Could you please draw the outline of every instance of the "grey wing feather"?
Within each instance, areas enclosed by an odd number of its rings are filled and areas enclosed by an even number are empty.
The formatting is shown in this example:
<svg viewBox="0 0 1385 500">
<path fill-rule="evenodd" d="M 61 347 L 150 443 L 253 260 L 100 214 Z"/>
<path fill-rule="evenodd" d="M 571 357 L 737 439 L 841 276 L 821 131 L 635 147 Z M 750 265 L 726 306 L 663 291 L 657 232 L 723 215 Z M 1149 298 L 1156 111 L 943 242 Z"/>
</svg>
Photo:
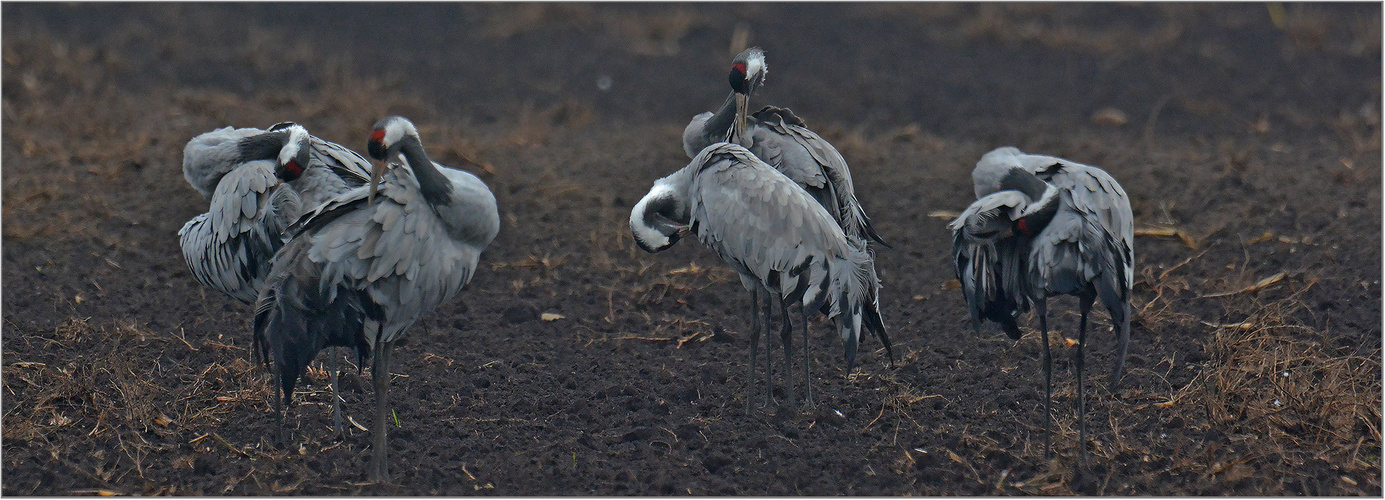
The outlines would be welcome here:
<svg viewBox="0 0 1385 500">
<path fill-rule="evenodd" d="M 979 330 L 982 320 L 996 321 L 1013 340 L 1020 336 L 1016 317 L 1029 309 L 1025 293 L 1029 291 L 1025 275 L 1025 256 L 1020 239 L 1001 230 L 1008 227 L 1019 210 L 1031 200 L 1018 191 L 1001 191 L 983 197 L 969 206 L 949 227 L 954 232 L 953 257 L 956 275 L 962 286 L 962 291 L 972 318 L 973 328 Z"/>
<path fill-rule="evenodd" d="M 1061 206 L 1049 224 L 1034 238 L 1029 260 L 1031 281 L 1037 286 L 1043 286 L 1049 293 L 1077 294 L 1090 283 L 1094 285 L 1106 303 L 1128 302 L 1130 286 L 1129 274 L 1131 266 L 1127 259 L 1126 247 L 1118 236 L 1107 229 L 1096 214 L 1072 206 L 1070 194 L 1064 193 Z"/>
<path fill-rule="evenodd" d="M 370 178 L 371 163 L 361 155 L 339 144 L 312 136 L 311 141 L 313 149 L 311 153 L 313 159 L 321 163 L 343 180 L 347 187 L 352 188 L 359 187 L 368 183 Z"/>
<path fill-rule="evenodd" d="M 188 221 L 178 233 L 184 258 L 195 278 L 204 285 L 246 303 L 254 301 L 260 286 L 269 270 L 273 256 L 283 246 L 289 223 L 296 218 L 301 210 L 297 194 L 274 179 L 272 162 L 252 162 L 225 175 L 213 194 L 210 210 Z"/>
<path fill-rule="evenodd" d="M 1019 213 L 1022 208 L 1032 201 L 1029 197 L 1017 191 L 1009 190 L 993 193 L 983 197 L 970 205 L 953 221 L 947 226 L 955 232 L 960 231 L 969 237 L 988 237 L 984 232 L 995 231 L 1010 224 Z"/>
<path fill-rule="evenodd" d="M 1095 217 L 1089 221 L 1098 224 L 1117 239 L 1119 243 L 1113 250 L 1119 252 L 1126 265 L 1124 271 L 1124 286 L 1128 289 L 1133 282 L 1133 215 L 1128 196 L 1122 187 L 1105 170 L 1057 158 L 1030 155 L 1031 159 L 1025 166 L 1047 182 L 1070 194 L 1071 206 L 1085 215 Z"/>
<path fill-rule="evenodd" d="M 302 195 L 304 205 L 308 207 L 317 207 L 341 194 L 369 183 L 371 164 L 358 154 L 338 144 L 312 137 L 311 141 L 310 162 L 302 176 L 290 184 Z"/>
<path fill-rule="evenodd" d="M 240 128 L 225 127 L 195 136 L 185 145 L 183 157 L 183 174 L 188 183 L 207 199 L 211 199 L 217 185 L 223 176 L 240 165 L 238 144 L 241 139 L 264 133 L 264 131 L 256 128 Z"/>
<path fill-rule="evenodd" d="M 802 125 L 803 121 L 786 108 L 766 107 L 755 114 L 757 125 L 751 127 L 750 138 L 753 143 L 748 149 L 809 191 L 833 216 L 847 236 L 884 242 L 875 232 L 854 192 L 854 186 L 848 165 L 838 150 L 820 136 Z"/>
<path fill-rule="evenodd" d="M 381 309 L 388 322 L 381 326 L 380 338 L 388 342 L 419 319 L 423 313 L 452 298 L 470 280 L 482 250 L 445 236 L 435 213 L 416 189 L 404 189 L 399 182 L 415 182 L 405 169 L 394 169 L 386 176 L 374 204 L 364 203 L 365 188 L 350 191 L 326 204 L 297 224 L 307 245 L 306 256 L 315 271 L 306 275 L 316 280 L 315 287 L 324 294 L 340 286 L 368 293 L 369 301 Z M 371 336 L 372 346 L 377 339 Z"/>
</svg>

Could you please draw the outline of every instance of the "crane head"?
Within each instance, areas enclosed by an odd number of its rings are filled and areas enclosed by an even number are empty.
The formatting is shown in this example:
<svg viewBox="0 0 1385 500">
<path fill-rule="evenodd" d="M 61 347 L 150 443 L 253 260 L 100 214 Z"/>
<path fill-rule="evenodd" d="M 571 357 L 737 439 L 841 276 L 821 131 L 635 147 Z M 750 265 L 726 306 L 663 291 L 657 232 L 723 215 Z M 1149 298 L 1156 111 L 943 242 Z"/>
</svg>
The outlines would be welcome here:
<svg viewBox="0 0 1385 500">
<path fill-rule="evenodd" d="M 373 127 L 368 140 L 367 151 L 370 157 L 375 160 L 370 181 L 369 199 L 373 202 L 373 197 L 378 188 L 379 182 L 390 162 L 400 154 L 400 148 L 406 137 L 412 137 L 414 141 L 418 139 L 418 133 L 415 127 L 408 119 L 398 116 L 390 116 L 377 122 Z"/>
<path fill-rule="evenodd" d="M 633 207 L 630 219 L 630 228 L 635 241 L 640 248 L 650 253 L 656 253 L 675 245 L 689 230 L 687 210 L 679 200 L 674 189 L 662 179 Z"/>
<path fill-rule="evenodd" d="M 763 85 L 768 68 L 765 59 L 764 51 L 758 47 L 751 47 L 737 55 L 733 62 L 731 70 L 728 77 L 731 88 L 737 94 L 747 96 L 751 95 L 759 86 Z"/>
<path fill-rule="evenodd" d="M 311 137 L 303 127 L 295 124 L 291 124 L 274 130 L 286 134 L 283 146 L 280 150 L 276 160 L 276 176 L 285 181 L 293 181 L 301 177 L 310 161 L 312 148 L 311 143 Z"/>
</svg>

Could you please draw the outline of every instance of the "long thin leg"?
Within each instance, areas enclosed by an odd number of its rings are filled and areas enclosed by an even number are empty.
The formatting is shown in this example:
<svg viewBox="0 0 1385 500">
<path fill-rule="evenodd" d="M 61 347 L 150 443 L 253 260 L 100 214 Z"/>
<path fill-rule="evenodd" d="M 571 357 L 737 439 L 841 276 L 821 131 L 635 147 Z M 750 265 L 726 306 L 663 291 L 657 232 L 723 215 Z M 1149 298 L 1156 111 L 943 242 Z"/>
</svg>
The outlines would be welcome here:
<svg viewBox="0 0 1385 500">
<path fill-rule="evenodd" d="M 1079 336 L 1076 354 L 1076 361 L 1078 396 L 1079 438 L 1079 462 L 1082 468 L 1087 468 L 1087 444 L 1085 420 L 1084 360 L 1084 348 L 1087 326 L 1088 314 L 1092 306 L 1094 295 L 1085 294 L 1078 297 L 1080 313 Z"/>
<path fill-rule="evenodd" d="M 381 342 L 375 343 L 375 360 L 372 375 L 375 387 L 376 405 L 373 442 L 372 478 L 376 483 L 389 483 L 386 440 L 387 434 L 388 397 L 389 367 L 392 348 L 392 342 Z"/>
<path fill-rule="evenodd" d="M 761 288 L 766 292 L 763 308 L 763 326 L 765 345 L 765 353 L 764 357 L 765 373 L 764 377 L 766 389 L 764 403 L 761 407 L 768 407 L 772 403 L 774 399 L 772 395 L 773 388 L 772 365 L 772 358 L 769 343 L 769 327 L 772 315 L 773 304 L 775 303 L 769 290 Z"/>
<path fill-rule="evenodd" d="M 780 331 L 785 357 L 785 391 L 791 406 L 798 406 L 795 400 L 793 376 L 793 361 L 792 332 L 791 321 L 789 315 L 789 303 L 786 301 L 781 301 L 781 331 Z"/>
<path fill-rule="evenodd" d="M 801 306 L 802 310 L 803 340 L 804 344 L 803 349 L 803 366 L 805 393 L 805 407 L 809 408 L 813 408 L 813 401 L 811 388 L 810 363 L 809 318 L 810 313 L 805 306 Z"/>
<path fill-rule="evenodd" d="M 1052 457 L 1051 440 L 1051 395 L 1052 361 L 1049 343 L 1047 323 L 1046 305 L 1043 299 L 1038 299 L 1035 304 L 1035 309 L 1040 321 L 1042 350 L 1042 360 L 1044 372 L 1045 386 L 1044 424 L 1045 438 L 1045 457 Z"/>
<path fill-rule="evenodd" d="M 1112 393 L 1115 393 L 1122 374 L 1122 370 L 1126 359 L 1130 334 L 1130 318 L 1131 314 L 1128 300 L 1114 307 L 1107 304 L 1107 310 L 1111 313 L 1112 322 L 1118 334 L 1117 359 L 1110 378 L 1109 389 Z"/>
<path fill-rule="evenodd" d="M 338 350 L 335 346 L 330 349 L 329 367 L 330 373 L 330 383 L 332 391 L 333 421 L 334 431 L 338 439 L 344 438 L 344 430 L 341 405 L 341 398 L 339 394 L 338 367 Z"/>
<path fill-rule="evenodd" d="M 758 352 L 760 332 L 760 287 L 757 287 L 752 290 L 752 309 L 751 313 L 752 325 L 750 336 L 750 361 L 748 365 L 748 372 L 746 395 L 746 412 L 747 416 L 751 414 L 751 399 L 755 392 L 755 365 Z"/>
<path fill-rule="evenodd" d="M 278 424 L 278 431 L 275 438 L 279 446 L 286 446 L 287 442 L 287 435 L 284 416 L 285 408 L 285 400 L 282 380 L 282 376 L 277 369 L 280 365 L 275 365 L 276 370 L 271 373 L 272 382 L 275 386 L 275 408 L 276 420 Z"/>
</svg>

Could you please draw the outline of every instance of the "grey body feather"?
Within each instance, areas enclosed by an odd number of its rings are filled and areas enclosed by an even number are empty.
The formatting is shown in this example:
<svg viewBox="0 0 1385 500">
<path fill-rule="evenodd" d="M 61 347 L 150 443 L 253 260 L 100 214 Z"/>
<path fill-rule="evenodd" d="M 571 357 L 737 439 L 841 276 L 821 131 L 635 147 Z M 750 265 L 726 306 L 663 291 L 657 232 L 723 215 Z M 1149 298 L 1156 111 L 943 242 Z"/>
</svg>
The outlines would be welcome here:
<svg viewBox="0 0 1385 500">
<path fill-rule="evenodd" d="M 185 260 L 191 272 L 200 283 L 247 304 L 254 301 L 275 254 L 288 238 L 287 227 L 299 218 L 304 209 L 316 206 L 343 192 L 364 185 L 369 179 L 369 162 L 351 150 L 334 143 L 310 136 L 310 160 L 301 177 L 284 185 L 276 178 L 274 161 L 264 159 L 248 160 L 242 156 L 241 142 L 270 132 L 262 129 L 225 127 L 194 137 L 184 148 L 183 173 L 190 185 L 210 201 L 209 211 L 188 221 L 178 233 Z"/>
<path fill-rule="evenodd" d="M 378 160 L 399 160 L 385 171 L 375 192 L 368 186 L 357 187 L 334 197 L 303 216 L 289 229 L 294 238 L 280 250 L 255 306 L 253 349 L 272 368 L 280 395 L 275 406 L 291 402 L 294 386 L 318 351 L 331 346 L 355 347 L 360 358 L 372 355 L 376 402 L 373 436 L 372 480 L 388 482 L 386 417 L 390 359 L 394 342 L 425 314 L 453 299 L 472 278 L 482 252 L 497 236 L 500 224 L 495 196 L 480 179 L 469 173 L 441 166 L 428 160 L 412 124 L 400 117 L 389 117 L 376 124 L 377 131 L 388 129 L 393 146 L 383 147 L 374 131 L 368 150 Z"/>
<path fill-rule="evenodd" d="M 425 201 L 410 168 L 397 166 L 384 176 L 375 203 L 367 203 L 368 187 L 357 188 L 340 195 L 307 214 L 291 228 L 296 235 L 278 254 L 262 295 L 256 305 L 257 316 L 267 314 L 272 321 L 292 323 L 314 318 L 316 310 L 339 301 L 359 314 L 371 328 L 361 329 L 361 325 L 341 325 L 351 331 L 333 332 L 328 338 L 349 343 L 332 345 L 373 347 L 377 342 L 391 342 L 427 312 L 452 299 L 471 278 L 483 249 L 494 239 L 500 225 L 494 196 L 481 180 L 468 173 L 444 167 L 442 171 L 458 195 L 452 207 L 436 208 Z M 275 339 L 259 337 L 289 330 L 269 325 L 256 331 L 257 341 L 273 345 Z"/>
<path fill-rule="evenodd" d="M 856 196 L 849 168 L 841 154 L 827 141 L 805 126 L 803 121 L 788 109 L 768 106 L 747 117 L 746 128 L 741 137 L 732 137 L 730 128 L 718 128 L 719 118 L 710 112 L 696 115 L 684 131 L 684 148 L 690 158 L 706 147 L 717 142 L 737 143 L 808 191 L 829 213 L 848 236 L 859 239 L 880 241 Z M 734 101 L 728 97 L 727 103 L 717 114 L 734 112 Z"/>
</svg>

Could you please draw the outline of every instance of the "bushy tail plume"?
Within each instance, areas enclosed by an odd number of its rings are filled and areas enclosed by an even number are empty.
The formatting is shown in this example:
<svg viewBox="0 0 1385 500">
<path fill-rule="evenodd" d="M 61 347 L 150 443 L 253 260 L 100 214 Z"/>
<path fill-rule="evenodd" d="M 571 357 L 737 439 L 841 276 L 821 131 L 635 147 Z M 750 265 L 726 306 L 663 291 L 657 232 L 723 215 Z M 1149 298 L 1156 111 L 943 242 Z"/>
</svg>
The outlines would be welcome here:
<svg viewBox="0 0 1385 500">
<path fill-rule="evenodd" d="M 848 372 L 854 367 L 854 362 L 863 326 L 868 332 L 879 336 L 893 362 L 892 345 L 888 338 L 879 309 L 878 298 L 879 281 L 875 272 L 873 258 L 863 242 L 850 244 L 851 251 L 845 259 L 838 260 L 832 270 L 833 289 L 835 293 L 831 314 L 834 318 L 844 343 Z"/>
</svg>

